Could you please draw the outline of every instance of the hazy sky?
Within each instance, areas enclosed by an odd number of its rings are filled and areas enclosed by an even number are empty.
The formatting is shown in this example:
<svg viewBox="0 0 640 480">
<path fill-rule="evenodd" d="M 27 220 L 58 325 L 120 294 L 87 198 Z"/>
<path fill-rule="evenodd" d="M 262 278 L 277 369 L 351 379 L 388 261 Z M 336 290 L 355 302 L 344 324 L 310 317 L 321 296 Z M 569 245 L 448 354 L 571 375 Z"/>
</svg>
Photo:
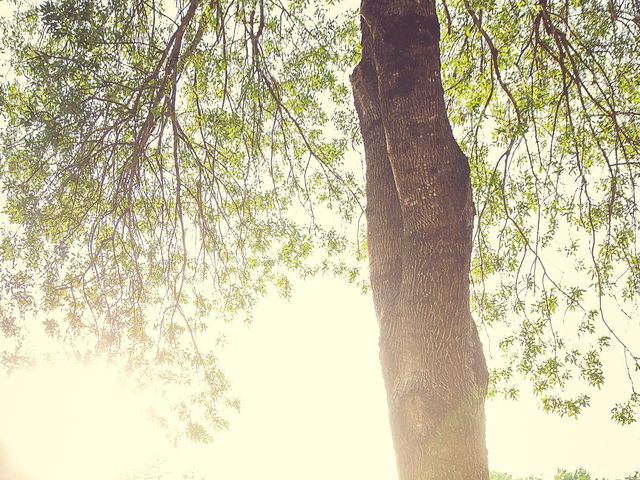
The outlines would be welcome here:
<svg viewBox="0 0 640 480">
<path fill-rule="evenodd" d="M 103 366 L 87 369 L 66 367 L 0 384 L 0 444 L 5 444 L 5 457 L 31 475 L 27 480 L 117 480 L 119 472 L 144 467 L 145 461 L 158 453 L 165 463 L 159 466 L 159 472 L 199 471 L 206 479 L 243 480 L 258 478 L 285 480 L 354 480 L 394 480 L 395 474 L 384 395 L 377 353 L 377 326 L 370 303 L 370 298 L 334 279 L 314 279 L 299 285 L 292 302 L 267 297 L 258 308 L 254 324 L 249 329 L 240 324 L 230 327 L 229 344 L 222 355 L 223 366 L 242 402 L 242 413 L 230 417 L 230 430 L 220 433 L 214 445 L 175 448 L 161 441 L 159 435 L 141 413 L 149 400 L 128 395 Z M 581 420 L 563 419 L 541 413 L 534 403 L 524 398 L 518 402 L 488 401 L 488 444 L 491 469 L 517 474 L 540 474 L 549 478 L 558 467 L 575 468 L 582 465 L 597 476 L 622 477 L 640 468 L 636 450 L 640 444 L 640 426 L 620 427 L 609 420 L 610 394 L 621 386 L 610 382 Z M 164 474 L 163 479 L 182 478 Z"/>
</svg>

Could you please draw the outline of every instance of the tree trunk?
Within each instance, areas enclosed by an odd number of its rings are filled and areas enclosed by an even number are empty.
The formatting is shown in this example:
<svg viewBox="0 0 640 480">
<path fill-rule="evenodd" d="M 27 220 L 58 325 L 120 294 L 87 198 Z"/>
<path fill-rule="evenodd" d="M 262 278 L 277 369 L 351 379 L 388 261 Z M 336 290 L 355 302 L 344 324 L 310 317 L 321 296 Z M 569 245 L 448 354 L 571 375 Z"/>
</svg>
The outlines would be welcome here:
<svg viewBox="0 0 640 480">
<path fill-rule="evenodd" d="M 453 480 L 488 479 L 484 408 L 488 377 L 482 347 L 469 308 L 469 273 L 472 244 L 473 210 L 468 162 L 455 140 L 447 117 L 440 74 L 439 29 L 434 0 L 361 0 L 362 59 L 351 77 L 364 144 L 367 169 L 367 210 L 370 274 L 376 312 L 380 328 L 380 356 L 386 388 L 392 432 L 400 480 Z"/>
</svg>

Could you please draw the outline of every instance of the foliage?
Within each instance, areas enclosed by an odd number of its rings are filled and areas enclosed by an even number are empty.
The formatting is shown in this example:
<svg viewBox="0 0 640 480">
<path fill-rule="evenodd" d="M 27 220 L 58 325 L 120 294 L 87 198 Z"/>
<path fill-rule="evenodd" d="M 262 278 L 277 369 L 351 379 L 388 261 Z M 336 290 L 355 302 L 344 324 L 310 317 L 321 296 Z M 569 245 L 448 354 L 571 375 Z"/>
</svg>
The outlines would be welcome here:
<svg viewBox="0 0 640 480">
<path fill-rule="evenodd" d="M 221 423 L 216 404 L 235 401 L 226 395 L 227 384 L 217 365 L 215 348 L 221 340 L 207 330 L 218 320 L 249 316 L 255 301 L 271 287 L 288 297 L 292 271 L 304 276 L 329 270 L 352 281 L 358 280 L 360 248 L 347 239 L 341 221 L 350 224 L 361 216 L 361 188 L 345 159 L 355 127 L 344 75 L 354 59 L 355 22 L 327 14 L 327 6 L 317 2 L 191 1 L 177 7 L 168 2 L 46 0 L 20 8 L 3 25 L 3 47 L 10 56 L 13 76 L 2 84 L 0 100 L 4 117 L 0 167 L 4 199 L 0 254 L 3 300 L 0 306 L 0 326 L 5 337 L 16 340 L 1 359 L 9 369 L 31 353 L 24 346 L 25 330 L 38 314 L 48 335 L 68 342 L 77 352 L 124 356 L 131 367 L 189 392 L 188 400 L 178 398 L 176 407 L 190 437 L 206 439 L 209 435 L 194 412 L 201 405 L 206 422 Z M 205 384 L 193 378 L 192 369 L 201 371 Z"/>
<path fill-rule="evenodd" d="M 490 480 L 541 480 L 536 477 L 528 477 L 524 478 L 514 479 L 513 476 L 505 473 L 495 472 L 491 472 L 490 475 Z"/>
<path fill-rule="evenodd" d="M 579 468 L 572 473 L 562 469 L 559 469 L 557 473 L 554 477 L 554 480 L 592 480 L 591 476 L 584 468 Z M 542 480 L 536 477 L 530 477 L 514 479 L 514 477 L 508 474 L 497 472 L 491 472 L 490 476 L 490 480 Z M 635 480 L 640 477 L 640 473 L 636 472 L 634 475 L 628 476 L 623 480 Z M 596 477 L 594 480 L 599 480 Z M 602 480 L 607 480 L 603 478 Z"/>
<path fill-rule="evenodd" d="M 624 357 L 629 383 L 629 397 L 612 408 L 612 418 L 623 424 L 632 422 L 639 398 L 636 388 L 640 367 L 638 345 L 632 340 L 638 331 L 637 303 L 640 292 L 637 189 L 640 145 L 639 49 L 640 13 L 637 2 L 619 0 L 584 2 L 447 0 L 441 3 L 443 72 L 451 119 L 470 161 L 477 213 L 473 266 L 474 308 L 481 322 L 496 335 L 507 360 L 492 373 L 493 390 L 512 397 L 518 395 L 510 380 L 515 374 L 527 376 L 546 409 L 574 417 L 589 403 L 588 387 L 600 388 L 605 380 L 604 351 L 617 347 Z M 562 392 L 579 385 L 583 393 L 567 398 Z"/>
<path fill-rule="evenodd" d="M 579 467 L 575 472 L 571 473 L 564 470 L 559 470 L 557 474 L 555 475 L 554 480 L 591 480 L 591 475 L 586 472 L 587 471 Z"/>
</svg>

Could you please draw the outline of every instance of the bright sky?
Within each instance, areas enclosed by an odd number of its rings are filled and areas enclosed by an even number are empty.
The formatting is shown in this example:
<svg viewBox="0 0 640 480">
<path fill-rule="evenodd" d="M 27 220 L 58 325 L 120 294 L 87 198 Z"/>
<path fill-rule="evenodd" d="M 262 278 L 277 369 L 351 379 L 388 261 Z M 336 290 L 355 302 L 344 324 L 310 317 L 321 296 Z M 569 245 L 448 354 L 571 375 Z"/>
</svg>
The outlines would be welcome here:
<svg viewBox="0 0 640 480">
<path fill-rule="evenodd" d="M 103 365 L 91 368 L 71 367 L 45 370 L 36 375 L 18 377 L 0 385 L 0 443 L 4 448 L 4 460 L 0 453 L 0 480 L 121 480 L 127 471 L 146 471 L 158 455 L 160 478 L 167 480 L 182 478 L 178 473 L 196 472 L 205 479 L 244 480 L 259 478 L 286 480 L 351 480 L 355 478 L 386 480 L 396 479 L 383 389 L 377 354 L 377 326 L 370 303 L 370 298 L 334 279 L 314 279 L 300 285 L 291 303 L 270 297 L 260 304 L 253 326 L 234 325 L 229 333 L 229 344 L 222 355 L 223 366 L 243 404 L 241 414 L 230 417 L 230 430 L 220 433 L 214 445 L 173 447 L 161 441 L 159 433 L 143 412 L 152 400 L 130 394 Z M 640 425 L 622 428 L 608 419 L 612 392 L 624 384 L 614 381 L 593 401 L 594 406 L 579 421 L 546 415 L 527 399 L 514 402 L 488 401 L 488 444 L 491 468 L 517 475 L 536 474 L 551 478 L 557 467 L 572 469 L 583 466 L 594 475 L 620 479 L 640 468 L 636 451 L 640 441 Z M 3 473 L 3 469 L 20 469 L 26 476 Z"/>
</svg>

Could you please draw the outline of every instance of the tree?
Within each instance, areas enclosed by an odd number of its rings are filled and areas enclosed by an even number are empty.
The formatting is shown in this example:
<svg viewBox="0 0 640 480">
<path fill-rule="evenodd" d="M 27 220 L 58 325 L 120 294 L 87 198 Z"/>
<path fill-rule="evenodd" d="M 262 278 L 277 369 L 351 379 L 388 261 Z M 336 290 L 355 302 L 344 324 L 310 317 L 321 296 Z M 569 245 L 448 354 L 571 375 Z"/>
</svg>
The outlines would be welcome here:
<svg viewBox="0 0 640 480">
<path fill-rule="evenodd" d="M 358 57 L 354 17 L 330 12 L 322 2 L 190 1 L 173 11 L 168 5 L 122 0 L 49 0 L 15 13 L 22 29 L 5 28 L 4 43 L 12 58 L 13 77 L 3 85 L 2 102 L 5 119 L 2 174 L 8 222 L 2 238 L 2 285 L 10 295 L 0 310 L 2 333 L 17 341 L 2 359 L 10 367 L 23 358 L 21 321 L 40 308 L 51 313 L 44 326 L 52 336 L 91 339 L 90 349 L 126 356 L 132 365 L 193 387 L 189 399 L 178 400 L 178 412 L 192 437 L 208 437 L 193 406 L 202 405 L 204 418 L 220 423 L 216 406 L 227 389 L 212 352 L 202 350 L 208 317 L 242 315 L 271 284 L 289 293 L 289 269 L 308 275 L 326 269 L 357 281 L 357 270 L 339 253 L 361 257 L 363 244 L 352 246 L 331 219 L 355 220 L 361 211 L 359 182 L 344 158 L 358 127 L 349 111 L 345 76 Z M 589 402 L 587 394 L 565 399 L 561 389 L 576 379 L 599 388 L 605 377 L 600 353 L 613 343 L 623 350 L 631 392 L 611 413 L 622 424 L 634 421 L 638 356 L 607 312 L 613 308 L 630 312 L 640 292 L 635 191 L 640 137 L 637 5 L 625 1 L 591 2 L 370 1 L 363 0 L 360 15 L 362 34 L 360 60 L 351 77 L 366 159 L 367 241 L 371 285 L 381 333 L 381 355 L 400 479 L 488 478 L 484 440 L 484 400 L 487 390 L 518 394 L 507 382 L 516 374 L 527 376 L 547 409 L 574 416 Z M 471 307 L 484 327 L 497 330 L 506 362 L 488 375 Z M 580 276 L 563 277 L 555 247 L 572 261 Z M 196 367 L 204 373 L 208 398 L 184 372 Z M 554 245 L 553 236 L 568 231 L 568 244 Z M 318 263 L 312 254 L 315 244 L 328 255 Z"/>
<path fill-rule="evenodd" d="M 469 268 L 471 256 L 474 211 L 467 159 L 456 143 L 448 118 L 441 78 L 438 22 L 435 2 L 363 2 L 361 8 L 362 58 L 352 78 L 366 155 L 367 171 L 367 216 L 371 282 L 381 334 L 380 347 L 400 479 L 488 478 L 484 437 L 484 401 L 489 380 L 483 352 L 469 308 Z M 539 315 L 521 335 L 526 359 L 518 367 L 531 374 L 540 392 L 565 383 L 572 374 L 560 371 L 574 353 L 562 357 L 563 341 L 556 338 L 551 318 L 559 294 L 564 295 L 569 309 L 579 302 L 583 290 L 576 286 L 567 290 L 548 274 L 540 251 L 558 227 L 558 215 L 565 216 L 565 224 L 583 226 L 591 236 L 592 276 L 600 307 L 585 313 L 589 323 L 598 313 L 608 332 L 596 341 L 604 346 L 614 336 L 637 369 L 638 358 L 606 322 L 602 298 L 612 286 L 612 255 L 619 256 L 635 241 L 635 232 L 613 226 L 616 200 L 622 203 L 634 225 L 637 212 L 635 202 L 616 199 L 618 184 L 627 184 L 633 193 L 635 172 L 620 173 L 637 155 L 637 130 L 617 121 L 619 96 L 625 102 L 624 88 L 614 91 L 608 69 L 629 68 L 628 52 L 615 52 L 629 45 L 626 33 L 615 30 L 613 39 L 601 30 L 594 42 L 593 32 L 577 32 L 574 28 L 568 3 L 555 11 L 545 2 L 519 6 L 514 13 L 512 4 L 485 6 L 453 1 L 454 15 L 462 10 L 488 50 L 491 85 L 478 116 L 481 122 L 498 88 L 508 105 L 496 107 L 503 126 L 505 173 L 496 197 L 502 197 L 503 232 L 512 227 L 513 242 L 506 254 L 484 255 L 480 240 L 479 276 L 482 281 L 486 265 L 502 263 L 518 249 L 531 250 L 534 266 L 523 278 L 528 284 L 549 281 L 553 284 L 533 311 Z M 540 149 L 550 142 L 549 163 L 566 158 L 562 147 L 557 153 L 551 145 L 556 134 L 573 150 L 577 173 L 581 176 L 579 219 L 572 219 L 575 198 L 565 199 L 559 188 L 538 177 L 539 172 L 549 174 L 549 165 L 535 165 L 543 159 Z M 523 141 L 527 152 L 515 161 L 528 160 L 522 192 L 531 192 L 531 199 L 524 202 L 524 218 L 508 204 L 519 197 L 515 194 L 506 201 L 509 160 L 518 141 Z M 599 213 L 585 171 L 593 153 L 609 170 L 604 182 L 606 217 Z M 585 379 L 595 386 L 603 382 L 598 350 L 588 350 L 578 364 Z M 496 43 L 518 39 L 516 32 L 509 38 L 504 24 L 515 22 L 519 30 L 526 32 L 524 42 L 513 49 L 519 54 L 509 67 L 509 81 L 503 80 L 504 57 L 510 58 L 509 46 Z M 543 397 L 547 408 L 574 415 L 589 401 L 587 397 L 565 400 L 550 395 Z M 510 292 L 515 296 L 516 311 L 523 309 L 517 283 L 526 254 L 511 268 L 518 271 Z M 539 125 L 538 111 L 556 108 L 553 126 Z M 554 351 L 538 369 L 526 364 L 550 346 Z M 612 412 L 621 422 L 629 421 L 631 406 L 627 404 Z M 607 30 L 588 7 L 575 5 L 588 20 Z M 557 68 L 562 89 L 554 96 L 552 68 Z M 638 284 L 626 276 L 628 297 L 634 297 Z M 537 339 L 545 326 L 550 325 L 552 342 Z M 478 123 L 472 121 L 471 139 L 478 148 Z M 598 222 L 607 231 L 600 246 L 597 239 Z M 611 5 L 613 21 L 620 17 L 622 6 Z M 481 199 L 481 216 L 494 199 Z M 539 215 L 536 223 L 525 219 L 533 209 Z M 496 25 L 482 15 L 496 17 L 500 30 L 490 31 Z M 591 136 L 575 128 L 577 122 L 591 130 Z M 528 140 L 536 143 L 538 154 L 529 152 Z M 609 86 L 609 92 L 602 91 L 599 75 Z M 613 58 L 598 59 L 600 48 Z M 601 90 L 595 94 L 585 75 Z M 584 154 L 585 142 L 597 150 Z M 564 116 L 564 131 L 554 123 Z M 615 139 L 603 138 L 601 131 L 611 132 Z M 467 95 L 478 95 L 463 82 Z M 544 70 L 544 87 L 538 77 L 538 71 Z M 638 400 L 632 384 L 631 403 Z M 590 107 L 600 111 L 595 121 Z M 475 299 L 484 303 L 484 290 Z M 450 26 L 454 23 L 445 2 Z M 541 130 L 549 128 L 550 141 Z M 480 224 L 479 237 L 487 226 Z M 531 225 L 537 228 L 531 240 Z M 558 179 L 566 169 L 558 168 Z M 480 153 L 474 161 L 484 161 Z"/>
<path fill-rule="evenodd" d="M 602 20 L 603 5 L 550 5 L 546 1 L 485 6 L 467 1 L 442 4 L 450 28 L 456 28 L 452 16 L 465 15 L 469 30 L 476 31 L 490 67 L 490 89 L 472 88 L 462 78 L 461 96 L 481 97 L 483 104 L 471 111 L 471 153 L 483 143 L 479 130 L 490 106 L 499 125 L 498 137 L 507 149 L 500 159 L 506 169 L 494 192 L 497 164 L 481 185 L 497 197 L 480 198 L 480 216 L 498 206 L 503 235 L 510 228 L 513 244 L 484 256 L 482 217 L 479 226 L 478 278 L 485 279 L 487 266 L 515 271 L 514 283 L 505 289 L 514 297 L 514 310 L 527 316 L 517 282 L 544 286 L 533 312 L 538 317 L 523 324 L 524 359 L 513 363 L 532 376 L 546 408 L 575 416 L 588 402 L 588 396 L 565 400 L 548 393 L 555 385 L 563 386 L 573 375 L 566 367 L 573 362 L 588 383 L 600 386 L 603 379 L 599 352 L 614 337 L 637 372 L 638 357 L 607 321 L 603 298 L 620 287 L 629 300 L 638 292 L 632 259 L 619 271 L 613 260 L 631 259 L 637 245 L 635 230 L 616 223 L 626 216 L 630 225 L 636 225 L 635 177 L 632 164 L 637 156 L 637 122 L 621 122 L 619 115 L 635 117 L 638 105 L 628 98 L 623 79 L 636 65 L 625 50 L 637 37 L 638 17 L 625 10 L 631 6 L 609 2 L 608 24 Z M 400 479 L 488 478 L 484 437 L 484 401 L 489 381 L 482 349 L 469 309 L 468 278 L 472 244 L 474 210 L 468 161 L 458 146 L 449 123 L 441 77 L 437 2 L 363 2 L 361 8 L 362 58 L 352 78 L 367 162 L 367 215 L 371 281 L 381 333 L 380 347 Z M 548 272 L 542 252 L 560 225 L 582 227 L 590 237 L 591 268 L 577 267 L 590 273 L 599 306 L 585 312 L 585 330 L 595 333 L 594 318 L 599 316 L 605 331 L 596 341 L 597 348 L 559 354 L 567 345 L 556 337 L 552 318 L 561 294 L 569 311 L 581 303 L 584 288 L 563 286 Z M 611 410 L 621 423 L 630 422 L 638 398 L 628 366 L 631 383 L 630 401 Z M 579 187 L 568 196 L 558 184 L 568 170 L 579 177 Z M 486 306 L 484 285 L 475 297 L 484 314 L 504 307 L 504 300 Z M 509 180 L 510 161 L 520 166 L 525 183 Z M 490 172 L 483 150 L 476 154 L 476 172 Z M 531 271 L 520 276 L 527 252 L 533 255 Z M 574 168 L 560 164 L 553 174 L 549 168 L 572 157 Z M 592 161 L 606 167 L 604 174 L 592 173 Z M 576 10 L 587 27 L 578 28 L 572 16 Z M 509 191 L 508 183 L 514 183 L 525 197 Z M 461 57 L 476 69 L 479 65 L 462 52 Z M 471 36 L 468 32 L 453 38 L 454 43 Z M 532 358 L 550 356 L 534 367 Z M 549 327 L 551 341 L 539 337 Z M 538 117 L 552 112 L 551 123 Z"/>
<path fill-rule="evenodd" d="M 469 278 L 473 222 L 473 204 L 467 159 L 456 143 L 447 117 L 440 75 L 439 29 L 434 2 L 362 2 L 362 58 L 352 77 L 365 150 L 367 169 L 367 217 L 371 283 L 380 329 L 380 352 L 400 479 L 488 478 L 487 456 L 484 435 L 484 401 L 487 393 L 488 375 L 481 343 L 469 307 Z"/>
</svg>

